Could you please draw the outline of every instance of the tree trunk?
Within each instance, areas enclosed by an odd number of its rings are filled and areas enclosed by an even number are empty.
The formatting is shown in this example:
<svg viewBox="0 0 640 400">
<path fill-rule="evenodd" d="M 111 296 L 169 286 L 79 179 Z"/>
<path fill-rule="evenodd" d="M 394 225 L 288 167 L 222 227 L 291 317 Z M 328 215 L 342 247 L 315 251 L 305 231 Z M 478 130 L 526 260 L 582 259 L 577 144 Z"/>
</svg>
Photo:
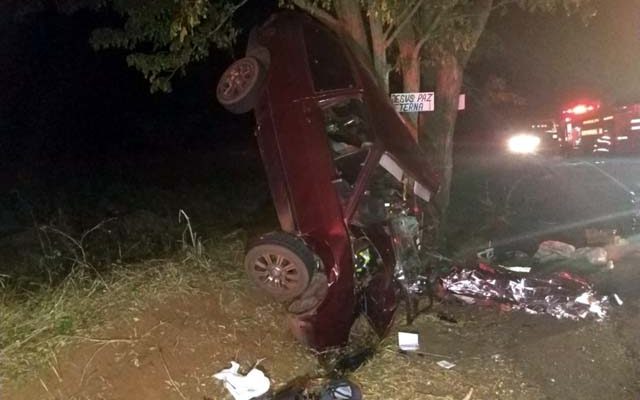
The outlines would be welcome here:
<svg viewBox="0 0 640 400">
<path fill-rule="evenodd" d="M 420 92 L 420 63 L 419 52 L 417 48 L 417 41 L 415 33 L 411 27 L 407 27 L 398 34 L 397 42 L 398 43 L 400 67 L 402 76 L 404 92 Z M 405 117 L 411 121 L 414 126 L 417 126 L 418 118 L 418 113 L 406 113 Z"/>
<path fill-rule="evenodd" d="M 440 175 L 441 181 L 441 188 L 436 198 L 436 202 L 443 216 L 440 226 L 445 226 L 446 214 L 448 209 L 453 165 L 453 136 L 458 110 L 458 100 L 463 80 L 463 69 L 455 55 L 448 53 L 441 57 L 441 61 L 437 68 L 436 74 L 435 101 L 435 111 L 427 117 L 427 123 L 422 124 L 420 134 L 420 143 L 428 143 L 428 151 L 432 162 Z"/>
<path fill-rule="evenodd" d="M 440 190 L 436 197 L 436 202 L 441 213 L 441 219 L 439 227 L 439 234 L 441 241 L 446 230 L 448 206 L 450 201 L 451 183 L 453 172 L 453 137 L 458 110 L 458 101 L 463 81 L 463 73 L 472 51 L 475 47 L 480 36 L 484 30 L 493 5 L 493 0 L 475 0 L 469 10 L 472 16 L 468 50 L 457 53 L 450 51 L 445 51 L 439 55 L 439 63 L 436 68 L 435 111 L 428 116 L 424 116 L 426 123 L 419 122 L 419 133 L 420 143 L 427 147 L 427 151 L 440 174 L 441 184 Z M 449 48 L 455 48 L 451 44 Z"/>
<path fill-rule="evenodd" d="M 361 4 L 353 0 L 334 0 L 335 15 L 324 9 L 320 4 L 316 4 L 314 1 L 302 0 L 290 0 L 296 5 L 321 21 L 331 29 L 343 35 L 344 39 L 348 41 L 349 47 L 356 51 L 358 56 L 368 63 L 373 63 L 372 52 L 365 26 Z"/>
<path fill-rule="evenodd" d="M 371 36 L 372 50 L 372 59 L 374 67 L 382 88 L 387 94 L 389 91 L 389 75 L 390 69 L 387 60 L 387 46 L 382 24 L 379 18 L 378 18 L 372 13 L 369 17 L 369 23 Z"/>
<path fill-rule="evenodd" d="M 361 48 L 370 59 L 372 56 L 369 45 L 363 19 L 361 6 L 358 1 L 348 0 L 335 0 L 335 6 L 336 16 L 341 22 L 344 28 L 349 35 Z"/>
</svg>

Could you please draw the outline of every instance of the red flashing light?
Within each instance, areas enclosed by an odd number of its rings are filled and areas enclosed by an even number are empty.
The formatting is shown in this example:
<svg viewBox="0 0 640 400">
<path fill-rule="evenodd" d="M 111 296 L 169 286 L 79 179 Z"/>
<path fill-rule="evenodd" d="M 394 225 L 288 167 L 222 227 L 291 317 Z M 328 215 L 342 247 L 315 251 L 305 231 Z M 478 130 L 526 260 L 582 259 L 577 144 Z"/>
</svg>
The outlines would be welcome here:
<svg viewBox="0 0 640 400">
<path fill-rule="evenodd" d="M 578 114 L 576 115 L 587 113 L 585 112 L 591 111 L 593 110 L 593 106 L 582 105 L 578 105 L 573 108 L 573 114 Z"/>
<path fill-rule="evenodd" d="M 593 105 L 579 104 L 569 109 L 564 111 L 565 114 L 581 115 L 594 110 L 597 108 Z"/>
<path fill-rule="evenodd" d="M 575 103 L 572 107 L 567 109 L 563 111 L 563 115 L 582 115 L 591 112 L 600 108 L 600 102 L 596 101 L 586 101 L 584 102 Z"/>
</svg>

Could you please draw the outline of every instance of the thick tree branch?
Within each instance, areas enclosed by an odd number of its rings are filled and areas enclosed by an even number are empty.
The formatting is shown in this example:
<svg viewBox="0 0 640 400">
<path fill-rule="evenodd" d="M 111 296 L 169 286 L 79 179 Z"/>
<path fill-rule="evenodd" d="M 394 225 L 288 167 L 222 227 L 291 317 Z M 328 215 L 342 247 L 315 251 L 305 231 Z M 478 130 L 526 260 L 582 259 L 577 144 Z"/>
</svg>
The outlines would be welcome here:
<svg viewBox="0 0 640 400">
<path fill-rule="evenodd" d="M 416 44 L 413 55 L 413 56 L 417 58 L 422 48 L 426 43 L 430 39 L 436 31 L 445 14 L 457 4 L 453 3 L 450 7 L 444 8 L 435 16 L 429 25 L 429 29 L 423 34 Z"/>
<path fill-rule="evenodd" d="M 371 42 L 372 57 L 373 65 L 383 88 L 388 92 L 389 86 L 388 78 L 390 69 L 387 60 L 386 50 L 387 52 L 387 46 L 381 21 L 371 14 L 369 16 L 369 22 Z"/>
<path fill-rule="evenodd" d="M 489 7 L 489 12 L 492 12 L 503 7 L 514 4 L 518 4 L 520 0 L 504 0 L 499 2 L 498 2 Z M 479 15 L 482 11 L 477 11 L 479 12 L 474 12 L 466 14 L 460 14 L 456 16 L 452 17 L 456 20 L 458 20 L 473 17 L 478 17 Z"/>
<path fill-rule="evenodd" d="M 485 29 L 489 17 L 493 9 L 494 4 L 494 0 L 476 0 L 474 3 L 474 7 L 475 17 L 472 21 L 471 40 L 472 45 L 468 51 L 463 52 L 463 54 L 458 55 L 460 63 L 463 68 L 465 67 L 474 48 L 475 48 L 480 36 Z"/>
<path fill-rule="evenodd" d="M 386 31 L 385 34 L 386 39 L 385 43 L 386 47 L 389 47 L 397 37 L 400 32 L 410 23 L 414 16 L 423 4 L 424 0 L 417 0 L 414 5 L 410 8 L 408 8 L 408 14 L 399 17 L 396 27 L 391 33 L 391 28 Z"/>
<path fill-rule="evenodd" d="M 367 56 L 371 60 L 372 54 L 372 50 L 370 46 L 364 19 L 362 7 L 358 1 L 352 0 L 334 0 L 334 4 L 336 15 L 343 29 L 346 31 L 348 38 L 352 39 Z"/>
<path fill-rule="evenodd" d="M 307 0 L 293 0 L 293 3 L 298 7 L 307 12 L 313 16 L 317 18 L 327 25 L 334 29 L 338 28 L 341 25 L 338 19 L 326 11 L 314 5 Z"/>
<path fill-rule="evenodd" d="M 221 20 L 218 24 L 212 31 L 207 34 L 207 37 L 210 37 L 217 33 L 234 15 L 238 9 L 242 7 L 249 0 L 243 0 L 240 2 L 232 7 L 230 11 L 226 17 L 222 19 Z"/>
</svg>

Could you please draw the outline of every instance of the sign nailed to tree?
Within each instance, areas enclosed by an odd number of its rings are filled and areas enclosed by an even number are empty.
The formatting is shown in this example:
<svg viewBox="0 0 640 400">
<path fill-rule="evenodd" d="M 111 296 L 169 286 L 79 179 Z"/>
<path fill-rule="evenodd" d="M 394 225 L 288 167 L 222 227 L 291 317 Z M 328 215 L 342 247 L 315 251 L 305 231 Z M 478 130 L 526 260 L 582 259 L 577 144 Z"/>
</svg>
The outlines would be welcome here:
<svg viewBox="0 0 640 400">
<path fill-rule="evenodd" d="M 418 92 L 416 93 L 395 93 L 391 94 L 391 101 L 398 112 L 411 112 L 434 111 L 434 92 Z"/>
<path fill-rule="evenodd" d="M 391 94 L 391 101 L 398 112 L 415 112 L 434 111 L 434 92 L 418 92 L 414 93 L 395 93 Z M 458 110 L 464 110 L 465 108 L 466 98 L 464 94 L 460 94 L 458 105 Z"/>
</svg>

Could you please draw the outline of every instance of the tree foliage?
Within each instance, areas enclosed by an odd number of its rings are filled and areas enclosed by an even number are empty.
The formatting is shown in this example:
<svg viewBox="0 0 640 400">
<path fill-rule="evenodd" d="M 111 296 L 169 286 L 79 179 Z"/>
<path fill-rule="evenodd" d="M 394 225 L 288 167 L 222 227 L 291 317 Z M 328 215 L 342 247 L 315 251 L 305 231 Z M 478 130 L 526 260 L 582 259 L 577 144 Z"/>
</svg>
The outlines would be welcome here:
<svg viewBox="0 0 640 400">
<path fill-rule="evenodd" d="M 393 68 L 388 58 L 390 51 L 404 27 L 414 19 L 420 9 L 428 0 L 280 0 L 281 5 L 298 7 L 306 11 L 334 29 L 343 31 L 366 56 L 376 72 L 383 88 L 389 90 L 388 74 Z"/>
<path fill-rule="evenodd" d="M 368 59 L 378 75 L 383 88 L 389 91 L 389 74 L 395 67 L 403 78 L 403 91 L 436 90 L 436 111 L 427 115 L 413 116 L 413 122 L 417 123 L 416 138 L 430 155 L 432 162 L 441 173 L 443 187 L 439 196 L 440 208 L 446 212 L 452 171 L 453 134 L 457 115 L 457 100 L 462 86 L 464 70 L 492 14 L 508 12 L 512 7 L 519 7 L 532 13 L 540 12 L 570 15 L 578 13 L 585 19 L 594 14 L 592 5 L 595 0 L 280 0 L 281 6 L 303 9 L 333 29 L 341 31 Z M 107 0 L 107 4 L 123 17 L 124 25 L 118 28 L 104 28 L 94 31 L 91 41 L 95 48 L 124 48 L 131 52 L 127 56 L 128 64 L 139 70 L 151 84 L 151 91 L 169 91 L 171 79 L 177 72 L 183 72 L 187 64 L 205 58 L 211 47 L 227 47 L 232 44 L 238 33 L 231 23 L 232 14 L 247 0 L 158 0 L 152 3 L 136 0 Z"/>
<path fill-rule="evenodd" d="M 78 10 L 87 8 L 96 9 L 104 5 L 105 0 L 5 0 L 0 3 L 0 13 L 5 14 L 1 17 L 9 16 L 14 19 L 19 20 L 30 15 L 44 12 L 51 11 L 61 14 L 68 15 L 72 14 Z"/>
<path fill-rule="evenodd" d="M 367 51 L 384 87 L 389 90 L 387 76 L 393 64 L 402 76 L 403 90 L 409 92 L 435 89 L 435 112 L 405 115 L 417 124 L 416 137 L 429 156 L 430 161 L 441 176 L 441 189 L 435 199 L 442 213 L 441 227 L 446 224 L 446 214 L 448 208 L 453 167 L 453 137 L 457 116 L 458 97 L 462 89 L 464 71 L 485 29 L 489 17 L 495 13 L 506 13 L 511 7 L 519 7 L 529 12 L 561 13 L 568 15 L 579 13 L 585 19 L 594 14 L 591 0 L 327 0 L 289 0 L 294 4 L 308 11 L 332 26 L 341 28 Z M 345 7 L 348 2 L 352 7 Z"/>
<path fill-rule="evenodd" d="M 247 0 L 233 1 L 184 0 L 157 0 L 150 2 L 135 0 L 112 0 L 105 3 L 121 16 L 125 23 L 120 27 L 107 27 L 95 29 L 90 40 L 94 49 L 122 48 L 130 53 L 125 57 L 128 65 L 140 71 L 149 82 L 152 92 L 161 91 L 171 91 L 171 81 L 176 73 L 184 73 L 186 65 L 207 58 L 211 47 L 226 48 L 232 45 L 239 32 L 232 24 L 231 19 L 236 10 L 244 4 Z"/>
<path fill-rule="evenodd" d="M 433 76 L 434 82 L 429 83 L 436 92 L 436 112 L 420 116 L 419 137 L 422 145 L 428 152 L 442 178 L 441 190 L 437 197 L 440 208 L 446 214 L 449 202 L 450 185 L 453 167 L 453 137 L 457 115 L 457 104 L 462 85 L 464 71 L 491 15 L 495 13 L 507 13 L 511 7 L 519 7 L 529 12 L 562 13 L 569 16 L 578 13 L 585 19 L 594 15 L 593 0 L 439 0 L 425 4 L 421 15 L 431 22 L 426 24 L 418 22 L 411 27 L 415 32 L 414 36 L 423 36 L 417 43 L 416 47 L 420 60 L 427 60 L 426 66 L 434 71 Z M 429 29 L 429 35 L 424 35 L 424 29 Z M 428 83 L 422 82 L 421 87 Z"/>
</svg>

